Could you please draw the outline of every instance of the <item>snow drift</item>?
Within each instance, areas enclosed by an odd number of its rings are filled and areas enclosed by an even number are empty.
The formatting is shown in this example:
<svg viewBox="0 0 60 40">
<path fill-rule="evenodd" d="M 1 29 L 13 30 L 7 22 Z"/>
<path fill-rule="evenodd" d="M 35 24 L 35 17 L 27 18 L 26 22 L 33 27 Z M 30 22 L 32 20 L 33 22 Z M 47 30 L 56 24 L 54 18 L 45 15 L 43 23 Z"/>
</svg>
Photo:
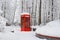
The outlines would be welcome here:
<svg viewBox="0 0 60 40">
<path fill-rule="evenodd" d="M 0 31 L 1 33 L 4 29 L 6 25 L 6 22 L 9 21 L 5 18 L 1 16 L 0 17 Z"/>
<path fill-rule="evenodd" d="M 53 21 L 48 23 L 44 26 L 37 28 L 36 33 L 39 34 L 50 36 L 60 37 L 60 31 L 59 33 L 60 27 L 60 20 L 55 20 Z"/>
</svg>

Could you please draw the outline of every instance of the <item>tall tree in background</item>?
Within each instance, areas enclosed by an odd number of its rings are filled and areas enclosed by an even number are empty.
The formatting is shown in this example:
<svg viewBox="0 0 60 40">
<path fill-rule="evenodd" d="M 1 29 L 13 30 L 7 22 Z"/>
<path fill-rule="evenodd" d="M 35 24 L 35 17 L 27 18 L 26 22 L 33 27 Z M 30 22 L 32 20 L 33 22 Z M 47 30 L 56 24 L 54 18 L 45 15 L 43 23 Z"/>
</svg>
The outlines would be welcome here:
<svg viewBox="0 0 60 40">
<path fill-rule="evenodd" d="M 23 12 L 23 0 L 22 1 L 22 14 Z"/>
<path fill-rule="evenodd" d="M 53 19 L 53 0 L 52 1 L 52 21 Z"/>
<path fill-rule="evenodd" d="M 14 16 L 13 17 L 14 19 L 16 14 L 15 13 L 17 9 L 17 3 L 16 5 L 17 1 L 17 0 L 15 1 L 15 5 Z M 14 20 L 13 18 L 13 22 L 14 24 Z"/>
<path fill-rule="evenodd" d="M 29 12 L 30 13 L 29 9 L 27 8 L 29 8 L 28 5 L 28 1 L 26 1 L 26 12 Z"/>
<path fill-rule="evenodd" d="M 6 1 L 2 1 L 4 2 L 1 1 L 2 5 L 1 8 L 1 9 L 3 12 L 3 14 L 1 16 L 5 17 L 6 9 Z"/>
<path fill-rule="evenodd" d="M 41 23 L 41 0 L 40 0 L 40 4 L 39 11 L 39 26 Z"/>
<path fill-rule="evenodd" d="M 35 13 L 34 18 L 34 26 L 37 25 L 36 18 L 37 6 L 37 0 L 36 1 L 35 5 L 36 3 L 35 8 L 35 12 L 34 15 Z"/>
<path fill-rule="evenodd" d="M 32 8 L 31 19 L 32 17 L 31 21 L 31 25 L 33 25 L 33 14 L 34 4 L 34 0 L 32 0 Z"/>
</svg>

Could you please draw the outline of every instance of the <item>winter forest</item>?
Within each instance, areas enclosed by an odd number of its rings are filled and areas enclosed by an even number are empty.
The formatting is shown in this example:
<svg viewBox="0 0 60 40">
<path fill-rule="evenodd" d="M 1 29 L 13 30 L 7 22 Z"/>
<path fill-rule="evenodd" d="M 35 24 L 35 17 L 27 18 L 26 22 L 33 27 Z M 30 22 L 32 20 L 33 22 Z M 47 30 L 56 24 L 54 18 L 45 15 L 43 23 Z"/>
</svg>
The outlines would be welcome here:
<svg viewBox="0 0 60 40">
<path fill-rule="evenodd" d="M 60 18 L 60 0 L 0 0 L 0 16 L 1 16 L 7 19 L 8 21 L 8 23 L 16 25 L 17 23 L 17 25 L 20 24 L 20 19 L 21 21 L 20 17 L 22 13 L 26 13 L 25 12 L 30 14 L 31 16 L 31 24 L 34 25 L 44 25 L 49 22 Z"/>
<path fill-rule="evenodd" d="M 60 28 L 60 0 L 0 0 L 0 40 L 60 40 L 60 30 L 59 32 Z M 25 13 L 27 14 L 24 14 Z M 26 16 L 27 15 L 29 16 Z"/>
</svg>

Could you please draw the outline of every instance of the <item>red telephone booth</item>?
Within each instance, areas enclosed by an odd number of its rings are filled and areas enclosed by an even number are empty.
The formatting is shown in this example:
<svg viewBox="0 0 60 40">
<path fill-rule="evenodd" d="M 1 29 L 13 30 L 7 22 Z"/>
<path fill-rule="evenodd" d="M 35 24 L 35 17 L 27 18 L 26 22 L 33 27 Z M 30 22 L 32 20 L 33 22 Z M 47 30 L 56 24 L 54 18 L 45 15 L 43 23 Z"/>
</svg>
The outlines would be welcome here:
<svg viewBox="0 0 60 40">
<path fill-rule="evenodd" d="M 25 13 L 21 15 L 21 31 L 31 31 L 30 22 L 30 16 L 27 12 L 27 14 Z"/>
</svg>

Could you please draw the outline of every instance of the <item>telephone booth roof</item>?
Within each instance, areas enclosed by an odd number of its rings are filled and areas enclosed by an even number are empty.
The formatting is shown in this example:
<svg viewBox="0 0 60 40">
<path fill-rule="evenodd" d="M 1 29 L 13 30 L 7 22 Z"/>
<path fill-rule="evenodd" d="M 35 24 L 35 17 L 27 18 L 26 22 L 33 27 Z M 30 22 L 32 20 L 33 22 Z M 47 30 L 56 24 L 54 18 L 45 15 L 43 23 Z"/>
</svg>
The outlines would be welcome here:
<svg viewBox="0 0 60 40">
<path fill-rule="evenodd" d="M 31 15 L 28 13 L 21 13 L 21 15 Z"/>
</svg>

